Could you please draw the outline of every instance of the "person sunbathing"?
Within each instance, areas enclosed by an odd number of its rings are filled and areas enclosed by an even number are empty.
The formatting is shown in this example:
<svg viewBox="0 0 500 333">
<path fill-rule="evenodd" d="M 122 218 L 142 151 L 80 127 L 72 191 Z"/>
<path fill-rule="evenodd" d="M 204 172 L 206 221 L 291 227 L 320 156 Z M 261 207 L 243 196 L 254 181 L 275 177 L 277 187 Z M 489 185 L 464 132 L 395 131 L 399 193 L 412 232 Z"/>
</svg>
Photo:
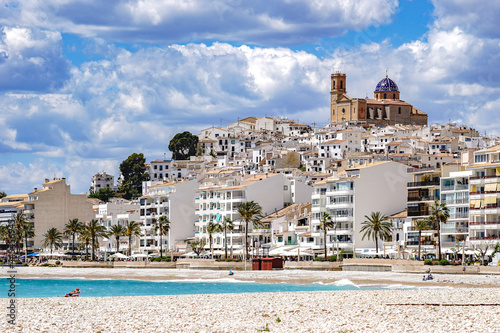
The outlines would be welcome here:
<svg viewBox="0 0 500 333">
<path fill-rule="evenodd" d="M 65 297 L 79 297 L 80 291 L 79 287 L 78 289 L 77 287 L 76 289 L 69 293 L 65 294 L 64 298 Z"/>
</svg>

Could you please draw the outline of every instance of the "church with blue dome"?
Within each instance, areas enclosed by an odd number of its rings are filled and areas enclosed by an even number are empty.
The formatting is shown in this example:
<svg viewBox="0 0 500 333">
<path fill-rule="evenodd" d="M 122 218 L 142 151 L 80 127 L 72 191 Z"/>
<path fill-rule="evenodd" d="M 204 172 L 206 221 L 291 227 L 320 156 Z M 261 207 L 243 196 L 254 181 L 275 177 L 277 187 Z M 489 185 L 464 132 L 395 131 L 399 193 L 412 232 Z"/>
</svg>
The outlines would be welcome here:
<svg viewBox="0 0 500 333">
<path fill-rule="evenodd" d="M 346 82 L 346 74 L 338 72 L 331 75 L 331 123 L 337 123 L 348 122 L 361 124 L 382 126 L 394 124 L 409 125 L 427 125 L 428 115 L 407 102 L 400 99 L 400 93 L 398 85 L 392 79 L 387 76 L 378 82 L 374 91 L 374 98 L 352 98 L 347 95 Z"/>
</svg>

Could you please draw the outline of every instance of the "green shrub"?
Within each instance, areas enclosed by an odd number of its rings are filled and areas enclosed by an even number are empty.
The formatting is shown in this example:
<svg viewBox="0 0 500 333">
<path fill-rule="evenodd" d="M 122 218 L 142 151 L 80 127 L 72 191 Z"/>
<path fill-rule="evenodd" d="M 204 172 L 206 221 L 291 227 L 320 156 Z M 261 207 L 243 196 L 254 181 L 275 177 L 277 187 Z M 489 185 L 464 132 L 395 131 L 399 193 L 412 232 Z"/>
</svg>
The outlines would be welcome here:
<svg viewBox="0 0 500 333">
<path fill-rule="evenodd" d="M 337 256 L 335 255 L 331 255 L 333 256 L 329 256 L 327 259 L 327 261 L 331 262 L 335 262 L 337 260 Z"/>
<path fill-rule="evenodd" d="M 55 263 L 55 265 L 61 265 L 61 263 L 58 259 Z"/>
<path fill-rule="evenodd" d="M 450 262 L 446 259 L 441 259 L 443 260 L 439 261 L 439 265 L 444 265 L 442 266 L 446 265 L 450 265 Z"/>
<path fill-rule="evenodd" d="M 40 266 L 47 267 L 51 264 L 46 263 L 42 263 L 44 264 L 40 264 L 42 265 Z"/>
<path fill-rule="evenodd" d="M 315 256 L 314 261 L 324 261 L 326 260 L 322 257 L 318 257 L 320 256 L 316 257 Z"/>
<path fill-rule="evenodd" d="M 23 265 L 24 266 L 28 266 L 28 263 L 24 262 Z"/>
<path fill-rule="evenodd" d="M 424 265 L 433 265 L 433 261 L 429 259 L 428 259 L 424 261 Z"/>
</svg>

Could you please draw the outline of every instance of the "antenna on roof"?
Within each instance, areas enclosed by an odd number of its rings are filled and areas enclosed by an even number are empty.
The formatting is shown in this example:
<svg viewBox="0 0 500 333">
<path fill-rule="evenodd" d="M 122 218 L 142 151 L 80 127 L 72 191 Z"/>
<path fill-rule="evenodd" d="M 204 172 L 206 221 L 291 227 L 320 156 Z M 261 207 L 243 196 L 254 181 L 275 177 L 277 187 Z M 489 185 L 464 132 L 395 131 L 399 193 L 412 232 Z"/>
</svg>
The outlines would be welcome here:
<svg viewBox="0 0 500 333">
<path fill-rule="evenodd" d="M 386 79 L 388 76 L 388 70 L 386 68 Z"/>
</svg>

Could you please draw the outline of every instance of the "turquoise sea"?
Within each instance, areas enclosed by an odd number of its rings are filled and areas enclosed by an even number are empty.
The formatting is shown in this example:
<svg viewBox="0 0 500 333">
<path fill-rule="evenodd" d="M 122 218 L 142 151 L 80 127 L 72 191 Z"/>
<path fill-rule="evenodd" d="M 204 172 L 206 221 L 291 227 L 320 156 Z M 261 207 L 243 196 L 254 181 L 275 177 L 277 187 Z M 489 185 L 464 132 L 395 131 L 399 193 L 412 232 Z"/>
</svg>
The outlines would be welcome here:
<svg viewBox="0 0 500 333">
<path fill-rule="evenodd" d="M 78 287 L 81 291 L 80 297 L 134 296 L 161 295 L 206 294 L 235 293 L 278 292 L 318 291 L 353 290 L 368 290 L 394 288 L 382 285 L 358 287 L 346 280 L 333 284 L 297 284 L 279 283 L 275 284 L 265 283 L 243 282 L 227 279 L 223 281 L 198 281 L 194 282 L 188 281 L 174 281 L 160 282 L 132 280 L 102 280 L 80 279 L 16 279 L 16 298 L 55 297 L 62 296 Z M 7 298 L 10 282 L 6 279 L 2 279 L 2 289 L 5 291 L 0 293 L 0 298 Z"/>
</svg>

